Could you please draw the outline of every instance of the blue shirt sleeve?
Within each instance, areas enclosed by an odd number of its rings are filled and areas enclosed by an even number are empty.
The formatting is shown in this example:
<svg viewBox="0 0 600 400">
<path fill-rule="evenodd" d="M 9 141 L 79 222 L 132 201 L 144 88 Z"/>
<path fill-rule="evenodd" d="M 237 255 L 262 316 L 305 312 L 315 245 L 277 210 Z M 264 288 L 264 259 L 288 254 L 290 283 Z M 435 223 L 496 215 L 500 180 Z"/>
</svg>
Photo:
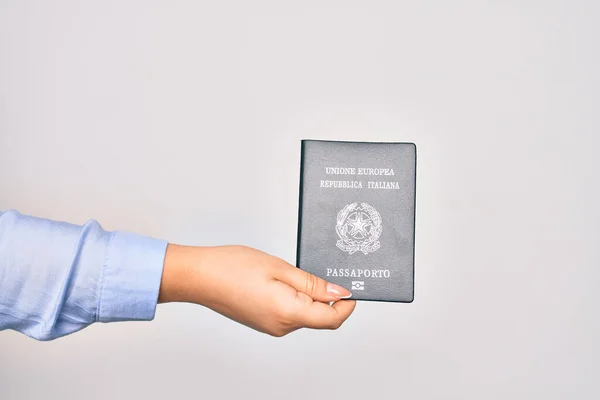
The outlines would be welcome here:
<svg viewBox="0 0 600 400">
<path fill-rule="evenodd" d="M 0 330 L 13 329 L 38 340 L 52 340 L 80 330 L 95 322 L 104 322 L 142 320 L 152 320 L 155 314 L 167 242 L 160 240 L 122 231 L 107 232 L 93 219 L 82 226 L 23 215 L 14 210 L 0 211 Z"/>
</svg>

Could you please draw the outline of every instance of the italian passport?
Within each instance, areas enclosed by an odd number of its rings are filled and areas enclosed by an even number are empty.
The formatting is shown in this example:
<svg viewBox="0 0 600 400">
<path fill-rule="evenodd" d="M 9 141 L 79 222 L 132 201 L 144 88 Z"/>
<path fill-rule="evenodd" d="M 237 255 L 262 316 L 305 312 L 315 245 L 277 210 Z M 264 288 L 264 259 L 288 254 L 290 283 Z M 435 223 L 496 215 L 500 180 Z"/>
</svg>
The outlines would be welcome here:
<svg viewBox="0 0 600 400">
<path fill-rule="evenodd" d="M 300 268 L 346 288 L 352 292 L 352 298 L 358 300 L 397 302 L 412 302 L 414 298 L 414 266 L 416 187 L 416 147 L 414 143 L 351 142 L 312 140 L 302 140 L 301 147 L 299 214 L 296 264 Z"/>
</svg>

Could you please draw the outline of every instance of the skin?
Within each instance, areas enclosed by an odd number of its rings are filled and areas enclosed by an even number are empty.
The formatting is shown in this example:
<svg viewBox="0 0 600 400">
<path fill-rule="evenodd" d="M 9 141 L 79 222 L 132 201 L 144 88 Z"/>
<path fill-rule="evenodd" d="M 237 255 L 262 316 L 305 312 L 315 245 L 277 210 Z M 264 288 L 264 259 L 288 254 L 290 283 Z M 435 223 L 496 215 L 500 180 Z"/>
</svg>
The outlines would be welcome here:
<svg viewBox="0 0 600 400">
<path fill-rule="evenodd" d="M 340 286 L 333 284 L 297 268 L 281 259 L 258 250 L 244 246 L 230 246 L 198 247 L 169 244 L 167 248 L 158 303 L 179 302 L 196 303 L 207 307 L 231 319 L 258 331 L 274 336 L 280 337 L 301 328 L 324 329 L 338 329 L 355 309 L 356 302 L 351 300 L 343 300 L 351 296 L 351 292 Z"/>
</svg>

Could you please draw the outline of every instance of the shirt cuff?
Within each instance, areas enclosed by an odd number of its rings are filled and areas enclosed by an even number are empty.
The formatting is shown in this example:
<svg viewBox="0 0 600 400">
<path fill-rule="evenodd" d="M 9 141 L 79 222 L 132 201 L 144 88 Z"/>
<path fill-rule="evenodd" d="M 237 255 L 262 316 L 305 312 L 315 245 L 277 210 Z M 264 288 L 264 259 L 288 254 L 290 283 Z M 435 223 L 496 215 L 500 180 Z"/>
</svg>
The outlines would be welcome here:
<svg viewBox="0 0 600 400">
<path fill-rule="evenodd" d="M 97 317 L 99 322 L 134 321 L 148 321 L 154 319 L 158 298 L 167 244 L 166 241 L 122 231 L 114 231 L 108 246 L 104 265 L 100 291 Z"/>
</svg>

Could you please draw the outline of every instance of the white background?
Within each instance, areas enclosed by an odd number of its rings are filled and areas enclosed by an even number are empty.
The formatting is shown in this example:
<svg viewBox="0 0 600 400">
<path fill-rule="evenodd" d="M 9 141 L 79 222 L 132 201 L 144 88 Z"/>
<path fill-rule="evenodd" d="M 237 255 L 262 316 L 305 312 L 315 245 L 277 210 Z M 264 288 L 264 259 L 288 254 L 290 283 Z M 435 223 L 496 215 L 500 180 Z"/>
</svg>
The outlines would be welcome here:
<svg viewBox="0 0 600 400">
<path fill-rule="evenodd" d="M 196 305 L 161 305 L 154 322 L 95 325 L 73 336 L 42 344 L 13 332 L 0 332 L 0 399 L 162 399 L 166 398 L 349 399 L 415 399 L 598 398 L 599 332 L 600 192 L 598 188 L 600 7 L 596 1 L 219 1 L 5 1 L 0 1 L 0 209 L 15 208 L 24 213 L 79 223 L 94 217 L 107 229 L 129 230 L 187 245 L 246 243 L 295 262 L 300 138 L 416 142 L 418 147 L 417 222 L 415 302 L 411 304 L 361 303 L 342 329 L 333 332 L 301 331 L 279 340 L 260 334 Z"/>
</svg>

